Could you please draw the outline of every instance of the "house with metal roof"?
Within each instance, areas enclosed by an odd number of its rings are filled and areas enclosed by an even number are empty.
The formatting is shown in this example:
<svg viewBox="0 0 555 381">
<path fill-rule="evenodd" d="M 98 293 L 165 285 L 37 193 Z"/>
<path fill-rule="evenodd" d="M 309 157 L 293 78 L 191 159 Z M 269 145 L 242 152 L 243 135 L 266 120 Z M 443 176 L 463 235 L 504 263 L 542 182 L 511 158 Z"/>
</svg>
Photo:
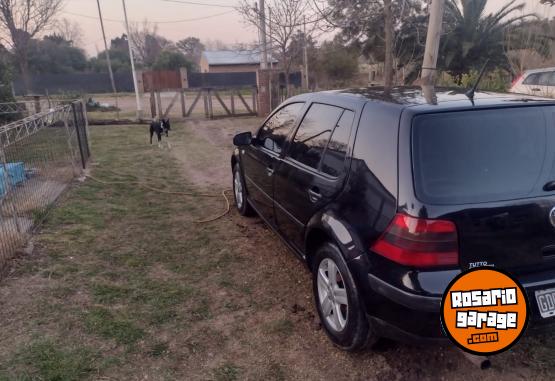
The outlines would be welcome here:
<svg viewBox="0 0 555 381">
<path fill-rule="evenodd" d="M 206 73 L 241 72 L 254 72 L 260 68 L 261 54 L 258 50 L 217 50 L 215 51 L 206 51 L 202 53 L 200 64 L 201 72 Z M 273 63 L 277 65 L 277 60 L 274 59 Z"/>
</svg>

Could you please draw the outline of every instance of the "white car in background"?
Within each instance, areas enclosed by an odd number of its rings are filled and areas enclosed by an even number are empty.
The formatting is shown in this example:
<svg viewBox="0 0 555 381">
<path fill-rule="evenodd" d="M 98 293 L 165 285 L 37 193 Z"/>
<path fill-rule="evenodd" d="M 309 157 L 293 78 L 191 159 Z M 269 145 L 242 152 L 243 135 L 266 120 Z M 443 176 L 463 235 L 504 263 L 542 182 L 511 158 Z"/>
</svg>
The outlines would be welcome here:
<svg viewBox="0 0 555 381">
<path fill-rule="evenodd" d="M 541 69 L 527 70 L 514 80 L 512 85 L 509 91 L 513 93 L 518 93 L 539 96 L 555 98 L 555 67 L 550 68 L 545 68 Z"/>
</svg>

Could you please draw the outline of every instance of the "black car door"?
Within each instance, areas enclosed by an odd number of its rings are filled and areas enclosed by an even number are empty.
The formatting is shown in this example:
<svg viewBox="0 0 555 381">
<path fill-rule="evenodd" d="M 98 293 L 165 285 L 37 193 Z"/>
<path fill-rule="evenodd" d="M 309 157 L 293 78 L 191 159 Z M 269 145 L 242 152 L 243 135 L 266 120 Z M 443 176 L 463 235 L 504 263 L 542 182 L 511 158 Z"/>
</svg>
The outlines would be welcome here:
<svg viewBox="0 0 555 381">
<path fill-rule="evenodd" d="M 274 172 L 280 161 L 281 154 L 288 136 L 292 131 L 303 107 L 304 103 L 297 102 L 288 104 L 280 108 L 269 118 L 265 122 L 258 132 L 251 145 L 245 148 L 241 156 L 248 195 L 250 201 L 259 214 L 271 224 L 275 224 L 273 198 Z"/>
<path fill-rule="evenodd" d="M 345 176 L 345 161 L 350 134 L 355 115 L 353 111 L 334 106 L 317 103 L 313 103 L 303 119 L 275 176 L 275 186 L 274 190 L 276 221 L 279 230 L 298 250 L 303 251 L 303 246 L 305 227 L 314 213 L 333 199 L 343 187 Z"/>
</svg>

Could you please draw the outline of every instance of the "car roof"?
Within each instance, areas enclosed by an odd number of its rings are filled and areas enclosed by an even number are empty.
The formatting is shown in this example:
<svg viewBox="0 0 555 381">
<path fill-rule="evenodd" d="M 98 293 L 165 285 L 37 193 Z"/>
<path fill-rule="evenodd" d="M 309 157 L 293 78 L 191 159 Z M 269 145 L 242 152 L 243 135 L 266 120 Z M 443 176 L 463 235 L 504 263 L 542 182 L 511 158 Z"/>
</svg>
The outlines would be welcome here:
<svg viewBox="0 0 555 381">
<path fill-rule="evenodd" d="M 465 94 L 466 90 L 459 88 L 433 87 L 402 86 L 393 88 L 387 93 L 383 87 L 373 87 L 345 89 L 302 94 L 290 99 L 296 101 L 327 100 L 331 101 L 335 100 L 344 102 L 349 99 L 361 102 L 377 101 L 397 105 L 401 108 L 410 108 L 416 112 L 425 112 L 442 111 L 453 109 L 468 109 L 484 107 L 494 108 L 499 107 L 508 107 L 539 104 L 546 105 L 555 105 L 555 99 L 532 96 L 524 94 L 480 91 L 476 90 L 473 101 Z"/>
<path fill-rule="evenodd" d="M 549 67 L 547 68 L 542 68 L 525 70 L 524 73 L 528 75 L 528 74 L 541 73 L 546 72 L 550 72 L 555 71 L 555 67 Z"/>
</svg>

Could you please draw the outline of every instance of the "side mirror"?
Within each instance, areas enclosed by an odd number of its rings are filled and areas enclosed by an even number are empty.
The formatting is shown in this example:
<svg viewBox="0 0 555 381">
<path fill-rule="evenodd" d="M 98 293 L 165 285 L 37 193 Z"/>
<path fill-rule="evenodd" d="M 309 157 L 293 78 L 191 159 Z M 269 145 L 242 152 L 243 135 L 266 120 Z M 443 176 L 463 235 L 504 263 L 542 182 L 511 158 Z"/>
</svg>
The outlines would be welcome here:
<svg viewBox="0 0 555 381">
<path fill-rule="evenodd" d="M 234 136 L 233 140 L 233 144 L 236 146 L 246 146 L 251 144 L 253 138 L 252 137 L 252 133 L 250 132 L 243 132 L 245 133 L 240 133 Z"/>
</svg>

